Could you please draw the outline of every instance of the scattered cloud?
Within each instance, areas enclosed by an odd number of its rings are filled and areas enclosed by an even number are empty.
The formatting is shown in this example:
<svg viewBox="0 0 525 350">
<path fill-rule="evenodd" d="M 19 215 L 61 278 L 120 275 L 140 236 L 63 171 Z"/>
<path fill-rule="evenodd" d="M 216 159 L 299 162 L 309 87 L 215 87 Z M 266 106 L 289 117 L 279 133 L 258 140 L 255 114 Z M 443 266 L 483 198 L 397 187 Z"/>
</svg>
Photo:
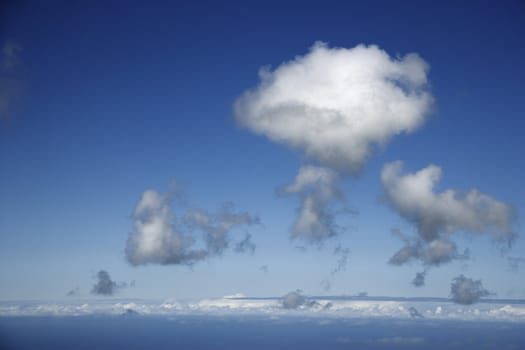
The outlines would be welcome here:
<svg viewBox="0 0 525 350">
<path fill-rule="evenodd" d="M 75 288 L 67 292 L 66 295 L 67 296 L 69 297 L 78 295 L 80 291 L 78 287 Z"/>
<path fill-rule="evenodd" d="M 172 264 L 191 265 L 207 257 L 208 253 L 205 249 L 190 249 L 194 242 L 194 238 L 183 233 L 175 227 L 173 215 L 170 204 L 170 196 L 161 194 L 154 190 L 146 190 L 142 195 L 136 206 L 132 216 L 134 221 L 134 228 L 127 241 L 127 245 L 125 250 L 127 259 L 132 265 L 138 265 L 151 263 L 158 264 Z"/>
<path fill-rule="evenodd" d="M 453 301 L 459 304 L 469 305 L 475 303 L 482 297 L 492 295 L 489 291 L 483 288 L 481 280 L 474 281 L 473 279 L 465 277 L 464 275 L 459 275 L 461 276 L 456 277 L 451 284 L 451 290 L 450 294 Z"/>
<path fill-rule="evenodd" d="M 110 296 L 114 294 L 117 290 L 117 289 L 122 287 L 118 283 L 112 280 L 108 272 L 104 270 L 100 270 L 97 274 L 97 282 L 93 286 L 91 292 L 93 294 L 99 295 Z"/>
<path fill-rule="evenodd" d="M 335 247 L 333 254 L 338 257 L 337 259 L 337 263 L 336 267 L 332 270 L 331 274 L 333 275 L 339 272 L 347 270 L 346 269 L 346 268 L 348 261 L 350 252 L 349 248 L 343 248 L 340 244 Z"/>
<path fill-rule="evenodd" d="M 425 285 L 426 271 L 421 271 L 423 272 L 417 272 L 416 275 L 412 281 L 412 284 L 416 287 L 421 287 Z"/>
<path fill-rule="evenodd" d="M 408 310 L 411 317 L 416 318 L 422 318 L 423 316 L 415 307 L 411 306 Z"/>
<path fill-rule="evenodd" d="M 240 253 L 249 252 L 252 254 L 255 252 L 256 246 L 251 240 L 252 237 L 251 234 L 246 234 L 245 238 L 236 244 L 235 248 L 235 252 Z"/>
<path fill-rule="evenodd" d="M 423 123 L 432 106 L 433 99 L 428 89 L 427 78 L 428 64 L 414 52 L 394 59 L 377 46 L 359 45 L 353 48 L 330 48 L 326 43 L 316 42 L 305 56 L 298 56 L 273 70 L 262 68 L 259 73 L 260 85 L 246 92 L 235 101 L 234 108 L 236 119 L 243 126 L 257 134 L 263 135 L 274 141 L 302 151 L 310 158 L 327 167 L 347 173 L 357 173 L 370 154 L 374 145 L 382 145 L 395 135 L 413 131 Z"/>
<path fill-rule="evenodd" d="M 205 234 L 205 240 L 208 251 L 212 254 L 221 254 L 229 246 L 229 237 L 228 233 L 233 229 L 245 225 L 259 224 L 259 219 L 245 212 L 238 213 L 234 211 L 234 207 L 233 203 L 225 203 L 216 214 L 207 212 L 199 209 L 191 210 L 186 212 L 183 217 L 184 222 L 191 227 L 202 230 Z M 251 249 L 255 250 L 255 246 L 250 240 L 251 236 L 248 235 L 243 249 Z"/>
<path fill-rule="evenodd" d="M 398 213 L 416 226 L 419 236 L 427 242 L 433 241 L 442 233 L 453 233 L 459 231 L 488 234 L 497 240 L 511 240 L 513 236 L 512 228 L 515 218 L 515 214 L 512 207 L 489 196 L 476 189 L 471 190 L 465 193 L 450 189 L 440 193 L 435 193 L 434 190 L 441 178 L 441 168 L 431 165 L 412 174 L 401 175 L 403 164 L 400 160 L 384 165 L 381 175 L 381 179 L 388 203 Z"/>
<path fill-rule="evenodd" d="M 468 250 L 459 254 L 455 243 L 450 239 L 450 235 L 460 232 L 466 232 L 472 234 L 485 234 L 491 237 L 497 242 L 510 244 L 515 237 L 512 230 L 515 219 L 515 214 L 512 207 L 485 194 L 475 188 L 465 193 L 450 189 L 436 194 L 435 189 L 441 178 L 441 169 L 435 165 L 431 165 L 412 174 L 402 175 L 403 164 L 400 160 L 384 165 L 381 174 L 381 179 L 387 202 L 392 209 L 415 226 L 418 234 L 417 238 L 410 238 L 398 233 L 396 235 L 406 243 L 390 260 L 390 264 L 401 265 L 413 259 L 421 260 L 425 265 L 439 265 L 455 259 L 464 259 L 468 257 Z"/>
<path fill-rule="evenodd" d="M 334 220 L 334 206 L 335 202 L 340 201 L 344 198 L 340 185 L 340 176 L 334 171 L 327 168 L 312 166 L 303 166 L 299 170 L 294 182 L 280 189 L 279 192 L 284 195 L 297 195 L 300 199 L 301 204 L 298 210 L 298 216 L 291 230 L 291 237 L 301 239 L 309 243 L 320 244 L 327 239 L 336 236 L 342 228 L 337 226 Z"/>
<path fill-rule="evenodd" d="M 323 279 L 322 281 L 321 279 L 320 285 L 325 292 L 326 290 L 326 292 L 331 290 L 332 284 L 330 280 L 328 279 Z"/>
<path fill-rule="evenodd" d="M 306 299 L 301 293 L 297 291 L 293 291 L 283 296 L 282 301 L 282 306 L 286 309 L 296 309 L 305 304 L 306 303 Z"/>
<path fill-rule="evenodd" d="M 525 263 L 525 258 L 521 257 L 512 257 L 508 256 L 507 259 L 509 266 L 509 270 L 515 272 L 519 270 L 520 266 L 520 265 Z"/>
<path fill-rule="evenodd" d="M 20 81 L 16 74 L 16 69 L 20 62 L 19 55 L 21 48 L 16 43 L 9 41 L 2 46 L 0 56 L 0 120 L 4 120 L 8 118 L 11 108 L 14 99 L 19 95 L 21 87 L 20 86 Z"/>
<path fill-rule="evenodd" d="M 230 231 L 240 227 L 259 223 L 259 219 L 244 212 L 235 212 L 233 203 L 225 203 L 216 214 L 199 209 L 192 209 L 185 212 L 182 216 L 184 226 L 177 223 L 173 210 L 172 202 L 179 197 L 176 193 L 161 194 L 155 190 L 146 190 L 142 195 L 134 210 L 132 217 L 134 221 L 134 228 L 128 238 L 126 249 L 127 260 L 134 265 L 139 265 L 151 263 L 164 265 L 173 264 L 190 266 L 211 256 L 221 255 L 229 247 L 230 239 Z M 236 251 L 255 251 L 255 245 L 251 240 L 251 235 L 247 235 L 236 247 Z M 204 242 L 205 248 L 194 248 L 197 240 L 193 230 L 201 230 L 204 234 Z"/>
</svg>

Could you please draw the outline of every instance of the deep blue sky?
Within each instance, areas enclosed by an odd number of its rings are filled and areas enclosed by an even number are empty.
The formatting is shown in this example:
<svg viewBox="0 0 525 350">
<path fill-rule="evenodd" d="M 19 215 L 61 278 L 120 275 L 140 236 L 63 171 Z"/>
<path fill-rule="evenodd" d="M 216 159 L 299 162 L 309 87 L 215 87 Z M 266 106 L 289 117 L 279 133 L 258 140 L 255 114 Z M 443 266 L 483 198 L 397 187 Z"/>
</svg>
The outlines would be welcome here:
<svg viewBox="0 0 525 350">
<path fill-rule="evenodd" d="M 277 198 L 275 188 L 292 180 L 305 158 L 299 153 L 236 126 L 231 105 L 242 92 L 258 84 L 257 69 L 268 64 L 271 68 L 305 53 L 317 39 L 332 46 L 351 48 L 361 43 L 377 45 L 393 56 L 416 51 L 431 66 L 429 77 L 436 105 L 428 122 L 416 133 L 399 136 L 371 157 L 358 178 L 344 180 L 348 204 L 359 211 L 358 216 L 340 216 L 340 224 L 352 227 L 339 240 L 351 250 L 347 270 L 333 277 L 333 294 L 364 292 L 376 295 L 448 295 L 450 279 L 462 272 L 483 281 L 485 286 L 502 297 L 525 297 L 524 271 L 508 272 L 507 261 L 486 237 L 459 239 L 458 246 L 471 248 L 472 259 L 465 263 L 454 262 L 431 271 L 425 288 L 417 289 L 409 284 L 418 265 L 395 267 L 386 263 L 401 243 L 389 234 L 393 226 L 411 227 L 381 202 L 380 170 L 385 162 L 401 159 L 411 172 L 433 163 L 443 167 L 442 188 L 478 189 L 514 206 L 523 216 L 525 202 L 522 181 L 525 177 L 523 130 L 525 126 L 525 5 L 519 1 L 445 1 L 426 3 L 418 1 L 220 2 L 139 2 L 99 1 L 87 3 L 21 1 L 1 9 L 0 44 L 10 41 L 21 47 L 16 74 L 22 88 L 0 130 L 0 299 L 60 298 L 77 286 L 81 297 L 88 297 L 97 270 L 106 269 L 116 281 L 136 281 L 136 287 L 120 291 L 122 297 L 206 297 L 240 292 L 250 295 L 280 295 L 297 288 L 311 294 L 323 293 L 319 283 L 334 267 L 333 244 L 300 252 L 287 236 L 298 204 L 291 198 Z M 129 266 L 123 252 L 132 224 L 130 215 L 143 190 L 152 188 L 165 192 L 173 178 L 186 185 L 189 203 L 213 211 L 226 201 L 234 201 L 237 207 L 259 216 L 263 224 L 250 229 L 257 247 L 255 255 L 227 253 L 189 268 L 181 266 Z M 519 238 L 509 255 L 525 258 L 525 243 Z M 267 274 L 258 268 L 268 265 Z"/>
</svg>

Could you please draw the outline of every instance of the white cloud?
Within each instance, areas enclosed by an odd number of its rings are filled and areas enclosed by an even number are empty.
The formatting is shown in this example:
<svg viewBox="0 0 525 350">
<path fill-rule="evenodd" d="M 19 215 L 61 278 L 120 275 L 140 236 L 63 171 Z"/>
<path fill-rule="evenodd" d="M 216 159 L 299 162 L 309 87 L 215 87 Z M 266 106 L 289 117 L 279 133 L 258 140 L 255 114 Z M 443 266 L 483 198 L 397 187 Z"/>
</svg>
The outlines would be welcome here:
<svg viewBox="0 0 525 350">
<path fill-rule="evenodd" d="M 133 230 L 128 238 L 126 249 L 126 255 L 129 262 L 134 265 L 138 265 L 151 263 L 156 264 L 169 264 L 192 265 L 208 257 L 220 255 L 229 245 L 230 239 L 230 231 L 241 226 L 257 224 L 259 219 L 245 212 L 235 212 L 233 203 L 225 203 L 216 214 L 199 209 L 188 210 L 182 216 L 185 223 L 190 226 L 177 225 L 176 219 L 172 209 L 171 202 L 176 199 L 175 193 L 162 194 L 154 190 L 146 190 L 142 195 L 135 208 L 133 215 L 134 225 Z M 237 252 L 254 251 L 256 246 L 251 240 L 251 235 L 246 234 L 245 239 L 239 242 L 240 246 Z M 205 248 L 198 249 L 192 248 L 197 243 L 197 239 L 190 228 L 197 228 L 204 233 L 204 242 Z"/>
<path fill-rule="evenodd" d="M 435 165 L 431 165 L 412 174 L 402 174 L 403 164 L 400 160 L 385 165 L 380 176 L 388 204 L 400 215 L 415 225 L 418 235 L 414 240 L 397 234 L 406 244 L 390 260 L 391 264 L 399 265 L 417 258 L 427 265 L 438 265 L 454 259 L 468 258 L 468 250 L 459 254 L 455 243 L 450 239 L 450 235 L 459 232 L 466 232 L 472 234 L 485 234 L 500 242 L 511 243 L 515 235 L 512 230 L 515 218 L 515 214 L 512 207 L 485 194 L 475 188 L 465 193 L 450 189 L 436 194 L 435 189 L 441 177 L 441 169 Z"/>
<path fill-rule="evenodd" d="M 142 194 L 141 198 L 137 204 L 133 214 L 134 224 L 134 229 L 128 239 L 126 249 L 126 255 L 129 262 L 135 265 L 151 263 L 160 264 L 183 264 L 190 265 L 205 258 L 208 253 L 204 250 L 191 250 L 194 240 L 191 236 L 185 235 L 175 228 L 174 223 L 174 219 L 169 202 L 168 196 L 163 195 L 154 190 L 147 190 Z"/>
<path fill-rule="evenodd" d="M 393 58 L 376 46 L 359 45 L 353 48 L 331 48 L 324 43 L 316 42 L 307 54 L 284 63 L 272 71 L 266 68 L 260 69 L 260 85 L 246 92 L 236 100 L 234 107 L 238 122 L 254 132 L 265 136 L 272 140 L 303 151 L 309 157 L 328 167 L 351 173 L 357 172 L 369 155 L 373 146 L 385 144 L 391 137 L 404 132 L 411 132 L 423 123 L 431 107 L 433 99 L 427 88 L 428 64 L 415 53 L 408 54 L 402 57 Z"/>
<path fill-rule="evenodd" d="M 434 190 L 441 177 L 441 168 L 431 165 L 412 174 L 401 175 L 403 164 L 400 160 L 384 165 L 381 175 L 381 179 L 388 202 L 392 208 L 402 216 L 416 225 L 419 234 L 425 241 L 430 242 L 437 238 L 440 233 L 453 233 L 459 231 L 488 234 L 497 240 L 511 240 L 513 236 L 512 228 L 515 217 L 514 211 L 511 206 L 495 199 L 475 189 L 464 193 L 450 189 L 437 194 Z"/>
<path fill-rule="evenodd" d="M 300 238 L 312 243 L 320 243 L 326 239 L 334 236 L 338 233 L 338 228 L 334 221 L 334 215 L 333 208 L 334 202 L 344 199 L 340 186 L 340 177 L 336 172 L 330 169 L 326 168 L 311 166 L 303 166 L 299 170 L 294 182 L 280 190 L 284 194 L 295 195 L 299 196 L 301 203 L 296 220 L 292 228 L 291 233 L 292 238 Z"/>
<path fill-rule="evenodd" d="M 525 305 L 518 303 L 483 302 L 475 305 L 463 305 L 459 308 L 453 302 L 445 300 L 437 301 L 413 301 L 402 299 L 398 301 L 374 300 L 336 300 L 319 298 L 315 305 L 309 306 L 308 301 L 297 309 L 283 308 L 281 298 L 257 299 L 232 299 L 226 297 L 215 299 L 207 299 L 188 302 L 183 302 L 171 300 L 163 301 L 120 300 L 84 300 L 70 301 L 66 303 L 48 302 L 0 302 L 0 316 L 52 316 L 97 315 L 123 315 L 132 310 L 141 315 L 178 316 L 191 315 L 257 315 L 276 316 L 299 315 L 303 317 L 314 317 L 321 320 L 382 318 L 407 319 L 414 317 L 410 314 L 411 307 L 421 311 L 426 319 L 453 320 L 492 320 L 525 322 Z"/>
</svg>

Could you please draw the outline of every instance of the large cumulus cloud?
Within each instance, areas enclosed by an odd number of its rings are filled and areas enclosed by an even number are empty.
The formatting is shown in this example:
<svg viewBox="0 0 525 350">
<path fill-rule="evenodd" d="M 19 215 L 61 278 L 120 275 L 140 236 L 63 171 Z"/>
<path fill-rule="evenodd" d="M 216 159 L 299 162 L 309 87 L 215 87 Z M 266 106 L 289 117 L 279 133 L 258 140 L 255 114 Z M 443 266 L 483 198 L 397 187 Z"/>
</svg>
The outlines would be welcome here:
<svg viewBox="0 0 525 350">
<path fill-rule="evenodd" d="M 274 70 L 264 68 L 259 71 L 260 83 L 257 87 L 247 91 L 236 100 L 234 106 L 236 118 L 241 125 L 272 140 L 302 151 L 309 157 L 324 166 L 348 173 L 357 173 L 375 145 L 382 145 L 395 135 L 412 131 L 422 124 L 430 110 L 433 99 L 427 88 L 428 64 L 415 53 L 393 58 L 376 46 L 359 45 L 353 48 L 330 48 L 326 43 L 316 42 L 307 54 L 282 64 Z"/>
<path fill-rule="evenodd" d="M 515 214 L 511 206 L 475 189 L 465 192 L 450 189 L 439 193 L 434 190 L 441 178 L 441 169 L 433 164 L 412 174 L 402 174 L 403 164 L 400 160 L 384 165 L 381 175 L 381 179 L 387 201 L 391 208 L 415 226 L 418 236 L 412 239 L 401 237 L 405 244 L 389 261 L 393 264 L 399 265 L 414 259 L 418 259 L 428 265 L 438 265 L 454 259 L 464 258 L 468 256 L 468 251 L 459 254 L 455 243 L 451 239 L 452 234 L 460 232 L 466 232 L 474 235 L 483 234 L 490 236 L 496 241 L 510 244 L 515 236 L 513 229 Z"/>
</svg>

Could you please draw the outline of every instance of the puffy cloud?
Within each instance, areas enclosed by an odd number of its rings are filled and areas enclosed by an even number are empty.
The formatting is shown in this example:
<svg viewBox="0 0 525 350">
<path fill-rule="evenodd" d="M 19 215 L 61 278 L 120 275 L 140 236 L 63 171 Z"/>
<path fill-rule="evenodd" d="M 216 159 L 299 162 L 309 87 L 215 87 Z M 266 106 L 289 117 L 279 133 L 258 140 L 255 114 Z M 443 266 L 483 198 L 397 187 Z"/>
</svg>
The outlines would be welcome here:
<svg viewBox="0 0 525 350">
<path fill-rule="evenodd" d="M 451 290 L 450 294 L 454 302 L 461 304 L 468 305 L 472 304 L 476 302 L 482 297 L 487 296 L 491 294 L 490 292 L 483 288 L 482 283 L 480 280 L 475 281 L 462 275 L 456 277 L 451 284 Z"/>
<path fill-rule="evenodd" d="M 182 215 L 186 228 L 199 229 L 204 233 L 205 248 L 194 249 L 197 240 L 191 231 L 185 232 L 177 223 L 172 208 L 173 193 L 162 194 L 154 190 L 146 190 L 142 195 L 133 212 L 134 228 L 128 238 L 126 249 L 127 260 L 134 265 L 148 264 L 149 263 L 167 265 L 167 264 L 192 265 L 208 257 L 221 254 L 229 245 L 230 239 L 229 235 L 230 231 L 241 226 L 259 223 L 259 219 L 244 212 L 235 212 L 233 203 L 227 203 L 221 207 L 218 213 L 210 213 L 200 209 L 192 209 Z M 255 245 L 251 240 L 251 235 L 248 234 L 244 240 L 239 243 L 237 251 L 255 250 Z"/>
<path fill-rule="evenodd" d="M 208 250 L 214 254 L 220 254 L 229 246 L 229 239 L 228 234 L 230 230 L 243 225 L 251 225 L 259 223 L 259 219 L 245 212 L 239 213 L 235 213 L 233 203 L 227 203 L 221 207 L 217 214 L 209 213 L 199 209 L 187 211 L 183 217 L 185 222 L 193 228 L 197 228 L 205 232 L 205 239 Z M 255 250 L 255 245 L 250 241 L 251 235 L 245 243 L 243 248 Z"/>
<path fill-rule="evenodd" d="M 413 242 L 407 243 L 390 258 L 389 263 L 395 265 L 402 265 L 414 259 L 422 261 L 425 265 L 430 266 L 434 265 L 437 266 L 455 259 L 467 259 L 469 256 L 469 251 L 465 250 L 463 253 L 459 253 L 455 243 L 445 238 L 438 238 L 428 242 L 418 238 L 416 238 Z"/>
<path fill-rule="evenodd" d="M 301 203 L 296 220 L 292 227 L 291 234 L 291 238 L 299 238 L 311 243 L 320 243 L 329 238 L 337 235 L 339 228 L 335 223 L 334 218 L 335 215 L 333 209 L 334 203 L 343 199 L 343 195 L 340 186 L 340 176 L 334 171 L 327 168 L 312 166 L 303 166 L 299 170 L 294 182 L 280 190 L 281 193 L 287 195 L 297 195 L 300 199 Z"/>
<path fill-rule="evenodd" d="M 401 175 L 403 164 L 400 160 L 385 165 L 382 170 L 381 179 L 388 203 L 397 212 L 415 225 L 421 238 L 428 242 L 435 240 L 440 233 L 453 233 L 459 231 L 488 234 L 498 240 L 511 240 L 513 236 L 512 227 L 515 217 L 514 211 L 510 206 L 491 197 L 475 189 L 463 193 L 450 189 L 440 193 L 435 193 L 434 189 L 440 180 L 441 176 L 441 168 L 431 165 L 412 174 Z"/>
<path fill-rule="evenodd" d="M 237 121 L 243 126 L 272 140 L 303 151 L 308 157 L 316 160 L 322 165 L 349 173 L 357 173 L 369 155 L 374 145 L 381 145 L 397 134 L 413 131 L 423 123 L 432 105 L 433 99 L 427 88 L 428 64 L 414 52 L 395 59 L 376 46 L 359 45 L 353 48 L 330 48 L 326 43 L 316 42 L 306 55 L 296 57 L 273 70 L 262 68 L 259 73 L 260 83 L 256 88 L 247 91 L 235 101 L 234 108 Z"/>
<path fill-rule="evenodd" d="M 450 239 L 450 235 L 459 232 L 467 232 L 471 234 L 485 234 L 500 242 L 511 243 L 515 235 L 512 230 L 515 218 L 515 214 L 512 207 L 489 196 L 476 189 L 471 190 L 465 193 L 450 189 L 436 194 L 435 189 L 441 177 L 441 169 L 435 165 L 431 165 L 412 174 L 401 175 L 403 164 L 401 160 L 384 165 L 381 175 L 381 179 L 387 202 L 397 213 L 415 225 L 418 236 L 412 239 L 396 233 L 406 243 L 389 261 L 395 265 L 401 265 L 413 259 L 417 259 L 428 265 L 437 265 L 448 262 L 454 259 L 468 258 L 468 249 L 463 253 L 458 252 L 456 244 Z"/>
<path fill-rule="evenodd" d="M 184 234 L 175 228 L 174 219 L 169 201 L 170 197 L 162 194 L 154 190 L 147 190 L 142 195 L 135 208 L 133 215 L 134 223 L 134 227 L 133 231 L 128 238 L 125 252 L 127 259 L 131 264 L 136 265 L 151 263 L 160 264 L 176 264 L 191 265 L 203 259 L 208 255 L 207 251 L 202 249 L 196 250 L 190 249 L 194 242 L 193 237 Z"/>
<path fill-rule="evenodd" d="M 16 75 L 16 68 L 19 64 L 19 53 L 21 49 L 18 45 L 13 42 L 6 42 L 1 49 L 0 58 L 0 120 L 8 117 L 13 101 L 18 95 L 20 92 L 20 82 Z"/>
<path fill-rule="evenodd" d="M 306 300 L 306 298 L 297 291 L 293 291 L 283 296 L 282 300 L 282 304 L 285 309 L 296 309 L 301 306 L 305 304 Z"/>
<path fill-rule="evenodd" d="M 421 287 L 425 285 L 426 271 L 422 271 L 424 272 L 418 272 L 412 281 L 412 284 L 417 287 Z"/>
<path fill-rule="evenodd" d="M 116 282 L 111 279 L 109 273 L 104 270 L 100 270 L 97 274 L 97 282 L 93 286 L 91 292 L 92 294 L 109 296 L 113 295 L 115 291 L 120 287 Z"/>
</svg>

